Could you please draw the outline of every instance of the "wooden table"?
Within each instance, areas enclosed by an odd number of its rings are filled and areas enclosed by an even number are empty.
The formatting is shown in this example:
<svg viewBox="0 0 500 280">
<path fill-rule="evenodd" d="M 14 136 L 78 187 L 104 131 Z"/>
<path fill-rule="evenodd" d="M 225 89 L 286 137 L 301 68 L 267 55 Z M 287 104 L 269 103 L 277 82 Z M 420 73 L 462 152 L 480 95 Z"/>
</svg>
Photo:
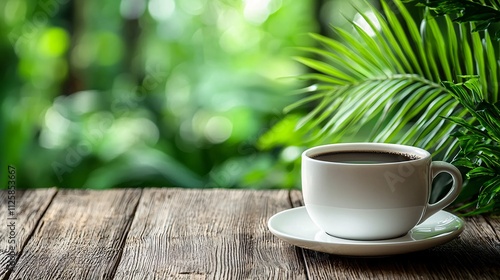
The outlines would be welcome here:
<svg viewBox="0 0 500 280">
<path fill-rule="evenodd" d="M 97 190 L 70 190 L 53 188 L 15 192 L 15 212 L 8 212 L 8 191 L 0 191 L 1 204 L 0 215 L 0 279 L 223 279 L 500 279 L 500 220 L 481 216 L 466 219 L 466 228 L 459 238 L 438 247 L 410 254 L 379 258 L 354 258 L 325 254 L 292 246 L 274 237 L 267 228 L 267 221 L 273 214 L 302 204 L 300 191 L 274 190 L 225 190 L 217 189 L 195 190 L 169 188 Z M 15 247 L 9 248 L 13 239 Z"/>
</svg>

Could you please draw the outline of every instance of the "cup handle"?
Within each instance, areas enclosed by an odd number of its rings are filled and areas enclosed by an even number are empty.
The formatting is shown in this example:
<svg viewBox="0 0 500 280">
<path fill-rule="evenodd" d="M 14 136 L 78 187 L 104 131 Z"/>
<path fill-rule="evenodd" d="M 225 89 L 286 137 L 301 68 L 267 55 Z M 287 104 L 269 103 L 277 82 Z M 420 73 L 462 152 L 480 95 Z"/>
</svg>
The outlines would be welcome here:
<svg viewBox="0 0 500 280">
<path fill-rule="evenodd" d="M 460 193 L 462 189 L 462 177 L 460 171 L 456 167 L 449 163 L 441 161 L 433 161 L 431 164 L 431 172 L 432 180 L 439 174 L 443 172 L 449 173 L 452 177 L 453 181 L 453 184 L 451 188 L 444 198 L 437 202 L 432 204 L 428 203 L 426 208 L 418 224 L 422 223 L 431 216 L 449 205 L 457 198 Z"/>
</svg>

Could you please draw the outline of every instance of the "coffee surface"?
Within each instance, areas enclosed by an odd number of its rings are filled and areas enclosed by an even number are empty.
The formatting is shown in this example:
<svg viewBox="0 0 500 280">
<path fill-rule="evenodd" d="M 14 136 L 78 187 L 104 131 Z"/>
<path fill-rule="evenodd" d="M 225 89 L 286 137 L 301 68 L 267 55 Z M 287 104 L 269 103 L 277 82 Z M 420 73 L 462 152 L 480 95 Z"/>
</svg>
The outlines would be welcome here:
<svg viewBox="0 0 500 280">
<path fill-rule="evenodd" d="M 394 153 L 378 151 L 344 151 L 340 152 L 332 152 L 320 154 L 311 157 L 314 159 L 324 161 L 341 163 L 360 164 L 369 164 L 388 163 L 392 163 L 408 161 L 418 159 L 419 157 L 415 155 L 410 154 Z"/>
</svg>

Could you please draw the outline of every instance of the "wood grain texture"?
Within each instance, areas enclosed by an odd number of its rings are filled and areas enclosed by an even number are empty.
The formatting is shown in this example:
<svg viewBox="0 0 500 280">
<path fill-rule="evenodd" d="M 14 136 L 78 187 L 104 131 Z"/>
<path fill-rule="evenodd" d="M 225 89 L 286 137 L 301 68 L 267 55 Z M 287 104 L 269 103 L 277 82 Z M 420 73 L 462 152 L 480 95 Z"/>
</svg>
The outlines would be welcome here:
<svg viewBox="0 0 500 280">
<path fill-rule="evenodd" d="M 81 190 L 60 190 L 45 213 L 33 236 L 25 246 L 16 266 L 9 278 L 13 280 L 23 279 L 112 279 L 115 270 L 120 258 L 122 247 L 135 212 L 141 193 L 141 189 L 124 189 L 120 190 L 93 191 Z"/>
<path fill-rule="evenodd" d="M 486 219 L 480 216 L 466 219 L 466 228 L 460 237 L 446 244 L 426 250 L 409 254 L 377 258 L 355 258 L 332 255 L 313 251 L 301 248 L 310 279 L 446 279 L 500 279 L 500 248 L 498 240 L 498 226 L 500 222 L 498 219 Z M 303 206 L 301 192 L 291 192 L 291 200 L 294 207 Z"/>
<path fill-rule="evenodd" d="M 302 261 L 298 256 L 295 248 L 280 241 L 271 234 L 267 227 L 267 220 L 274 214 L 290 207 L 288 191 L 199 190 L 165 189 L 145 189 L 141 198 L 134 221 L 127 239 L 121 262 L 116 273 L 116 279 L 270 279 L 306 279 Z"/>
<path fill-rule="evenodd" d="M 41 189 L 25 191 L 21 190 L 15 192 L 9 195 L 8 190 L 0 190 L 0 279 L 4 279 L 11 270 L 12 266 L 29 238 L 30 238 L 37 224 L 53 198 L 57 191 L 54 187 L 49 189 Z"/>
<path fill-rule="evenodd" d="M 352 258 L 326 254 L 295 247 L 274 237 L 267 228 L 267 221 L 272 215 L 289 208 L 303 205 L 301 191 L 266 191 L 207 189 L 203 190 L 165 189 L 126 189 L 99 191 L 42 189 L 16 192 L 16 252 L 21 254 L 13 271 L 7 270 L 5 251 L 8 245 L 7 226 L 0 227 L 0 279 L 20 280 L 55 279 L 475 279 L 500 279 L 500 218 L 478 216 L 466 219 L 466 228 L 460 237 L 446 244 L 427 250 L 404 255 L 379 258 Z M 0 191 L 1 206 L 0 219 L 4 224 L 8 217 L 5 192 Z"/>
<path fill-rule="evenodd" d="M 491 226 L 492 230 L 495 234 L 497 238 L 496 237 L 497 246 L 500 247 L 500 215 L 496 215 L 498 216 L 489 216 L 485 217 L 486 222 Z"/>
</svg>

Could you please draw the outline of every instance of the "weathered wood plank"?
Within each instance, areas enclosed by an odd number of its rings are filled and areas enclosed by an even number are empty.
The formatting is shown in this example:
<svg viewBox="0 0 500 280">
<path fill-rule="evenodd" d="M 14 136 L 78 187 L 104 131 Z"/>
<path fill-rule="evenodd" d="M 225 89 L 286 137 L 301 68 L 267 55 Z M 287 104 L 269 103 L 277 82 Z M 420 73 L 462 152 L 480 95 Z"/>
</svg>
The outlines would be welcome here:
<svg viewBox="0 0 500 280">
<path fill-rule="evenodd" d="M 292 190 L 290 193 L 290 200 L 292 204 L 293 207 L 297 207 L 304 206 L 304 204 L 302 196 L 302 192 L 297 190 Z"/>
<path fill-rule="evenodd" d="M 116 273 L 116 279 L 256 279 L 260 278 L 271 279 L 305 279 L 305 274 L 303 264 L 294 247 L 286 247 L 270 233 L 267 227 L 267 221 L 273 214 L 290 207 L 288 191 L 209 190 L 155 189 L 145 189 L 127 239 L 121 261 Z"/>
<path fill-rule="evenodd" d="M 57 191 L 54 187 L 49 189 L 19 190 L 11 193 L 7 190 L 0 191 L 0 225 L 0 279 L 4 279 L 8 275 L 9 271 L 13 268 L 19 254 L 29 238 L 32 234 L 38 222 L 53 198 Z"/>
<path fill-rule="evenodd" d="M 47 210 L 33 236 L 26 245 L 9 279 L 106 279 L 112 279 L 115 270 L 120 258 L 122 248 L 138 202 L 141 194 L 141 189 L 124 189 L 120 190 L 93 191 L 85 190 L 60 190 Z"/>
<path fill-rule="evenodd" d="M 487 222 L 492 228 L 496 235 L 497 239 L 497 245 L 500 250 L 500 216 L 496 215 L 498 216 L 489 216 L 485 218 Z"/>
<path fill-rule="evenodd" d="M 498 243 L 497 233 L 491 223 L 498 225 L 499 220 L 489 221 L 480 216 L 466 219 L 466 229 L 458 238 L 446 244 L 423 251 L 409 254 L 378 258 L 352 258 L 326 254 L 304 249 L 303 253 L 310 279 L 413 279 L 417 278 L 426 279 L 500 279 L 500 247 Z M 295 207 L 303 205 L 300 192 L 291 192 L 291 200 Z"/>
</svg>

